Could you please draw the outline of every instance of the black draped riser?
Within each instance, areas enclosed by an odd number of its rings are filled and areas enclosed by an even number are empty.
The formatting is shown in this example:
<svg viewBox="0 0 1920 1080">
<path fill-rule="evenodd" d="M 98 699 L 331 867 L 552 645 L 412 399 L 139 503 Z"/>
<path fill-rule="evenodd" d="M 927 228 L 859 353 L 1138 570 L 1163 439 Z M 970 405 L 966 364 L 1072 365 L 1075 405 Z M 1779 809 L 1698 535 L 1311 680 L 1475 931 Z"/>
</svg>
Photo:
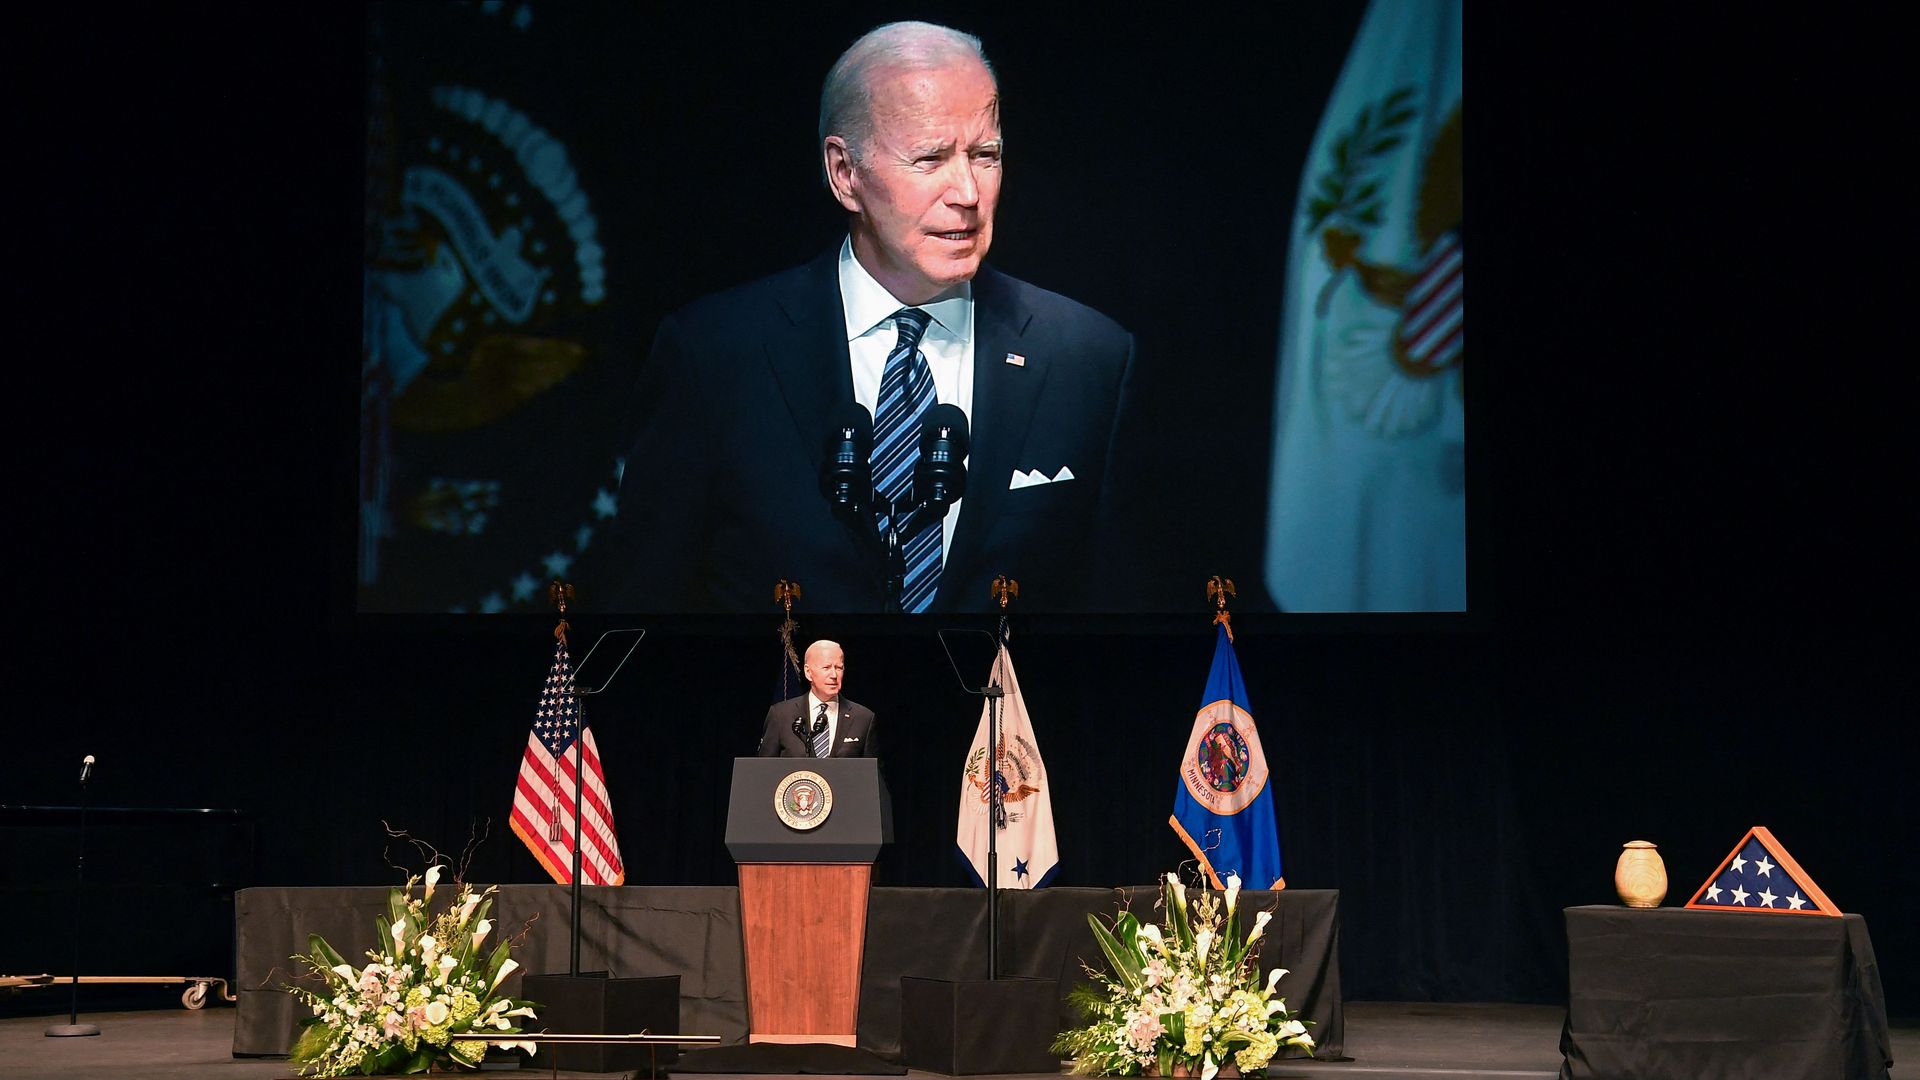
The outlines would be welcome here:
<svg viewBox="0 0 1920 1080">
<path fill-rule="evenodd" d="M 719 1034 L 727 1044 L 743 1043 L 749 1033 L 739 894 L 734 887 L 585 887 L 581 966 L 623 978 L 678 975 L 682 1034 Z M 237 1057 L 287 1054 L 301 1016 L 294 999 L 278 989 L 297 973 L 288 957 L 306 950 L 307 935 L 317 932 L 350 958 L 375 945 L 375 918 L 386 910 L 387 890 L 379 887 L 246 889 L 237 894 L 238 1011 L 233 1052 Z M 976 889 L 876 888 L 871 891 L 859 999 L 858 1046 L 893 1061 L 901 1055 L 901 978 L 976 980 L 986 975 L 986 893 Z M 1063 1000 L 1068 988 L 1088 980 L 1082 966 L 1104 964 L 1086 918 L 1090 912 L 1109 918 L 1125 908 L 1150 921 L 1159 889 L 1150 886 L 1119 889 L 1055 888 L 1000 893 L 1000 962 L 1005 975 L 1059 982 L 1058 1031 L 1078 1024 Z M 1338 957 L 1338 891 L 1300 890 L 1241 892 L 1239 911 L 1274 910 L 1261 950 L 1262 977 L 1275 966 L 1290 970 L 1278 987 L 1291 1009 L 1310 1024 L 1322 1058 L 1342 1055 L 1343 1025 Z M 567 971 L 570 891 L 558 885 L 501 886 L 493 919 L 508 935 L 528 931 L 513 955 L 522 967 L 507 979 L 507 992 L 517 997 L 522 974 Z"/>
</svg>

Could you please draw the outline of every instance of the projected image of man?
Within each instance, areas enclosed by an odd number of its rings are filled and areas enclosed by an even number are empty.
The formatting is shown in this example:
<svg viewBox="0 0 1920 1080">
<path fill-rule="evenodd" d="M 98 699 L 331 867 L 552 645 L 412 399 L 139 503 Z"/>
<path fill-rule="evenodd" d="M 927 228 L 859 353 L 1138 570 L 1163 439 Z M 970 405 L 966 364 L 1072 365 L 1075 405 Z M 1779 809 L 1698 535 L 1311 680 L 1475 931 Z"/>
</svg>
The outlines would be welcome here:
<svg viewBox="0 0 1920 1080">
<path fill-rule="evenodd" d="M 927 23 L 894 23 L 867 33 L 833 64 L 822 93 L 818 142 L 826 188 L 847 217 L 848 237 L 806 265 L 696 302 L 662 322 L 647 366 L 620 502 L 620 533 L 601 555 L 616 607 L 629 610 L 761 611 L 774 580 L 798 579 L 815 610 L 919 612 L 987 609 L 995 575 L 1021 580 L 1024 606 L 1073 610 L 1087 601 L 1102 538 L 1114 432 L 1135 343 L 1127 330 L 1083 305 L 999 273 L 987 265 L 1006 160 L 998 84 L 976 38 Z M 940 416 L 972 434 L 955 449 L 966 466 L 963 495 L 911 513 L 899 512 L 928 500 L 925 462 L 939 458 L 923 441 Z M 858 454 L 860 503 L 870 474 L 873 511 L 854 512 L 822 495 L 822 468 L 847 417 L 871 417 L 871 428 L 840 447 L 842 465 Z M 888 524 L 896 530 L 899 555 L 890 558 L 881 539 Z"/>
</svg>

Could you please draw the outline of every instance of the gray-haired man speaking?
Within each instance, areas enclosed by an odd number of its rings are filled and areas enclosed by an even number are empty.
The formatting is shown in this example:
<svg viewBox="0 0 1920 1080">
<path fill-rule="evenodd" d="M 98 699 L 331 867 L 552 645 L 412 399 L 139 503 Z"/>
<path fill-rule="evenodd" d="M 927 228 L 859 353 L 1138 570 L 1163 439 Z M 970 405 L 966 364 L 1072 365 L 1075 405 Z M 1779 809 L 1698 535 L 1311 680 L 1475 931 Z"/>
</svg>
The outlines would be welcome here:
<svg viewBox="0 0 1920 1080">
<path fill-rule="evenodd" d="M 821 97 L 820 150 L 827 188 L 847 214 L 848 238 L 807 265 L 696 302 L 664 320 L 655 340 L 638 409 L 639 435 L 625 467 L 619 533 L 611 552 L 616 608 L 652 611 L 762 611 L 776 579 L 799 580 L 814 611 L 879 611 L 888 605 L 887 560 L 878 555 L 871 525 L 836 514 L 819 489 L 830 424 L 855 401 L 872 416 L 871 472 L 876 495 L 910 501 L 922 418 L 935 403 L 957 406 L 972 428 L 964 495 L 937 521 L 924 514 L 899 542 L 905 574 L 892 603 L 907 612 L 986 610 L 997 574 L 1021 581 L 1023 607 L 1068 611 L 1084 606 L 1099 543 L 1115 424 L 1135 348 L 1129 332 L 1083 305 L 999 273 L 983 262 L 991 248 L 1004 161 L 997 82 L 976 38 L 926 23 L 893 23 L 863 35 L 832 66 Z"/>
</svg>

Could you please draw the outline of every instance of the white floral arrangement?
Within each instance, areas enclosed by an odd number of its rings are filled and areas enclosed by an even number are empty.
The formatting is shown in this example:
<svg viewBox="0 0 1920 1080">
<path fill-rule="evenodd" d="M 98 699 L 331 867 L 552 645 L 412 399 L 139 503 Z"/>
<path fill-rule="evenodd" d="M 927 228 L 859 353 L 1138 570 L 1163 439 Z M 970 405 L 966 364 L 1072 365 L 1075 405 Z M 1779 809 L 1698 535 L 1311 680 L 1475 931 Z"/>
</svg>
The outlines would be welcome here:
<svg viewBox="0 0 1920 1080">
<path fill-rule="evenodd" d="M 1264 1070 L 1284 1045 L 1312 1052 L 1315 1043 L 1305 1023 L 1289 1012 L 1275 990 L 1286 970 L 1276 969 L 1261 983 L 1256 946 L 1273 915 L 1261 910 L 1243 938 L 1236 908 L 1242 882 L 1230 874 L 1223 898 L 1203 889 L 1190 907 L 1186 887 L 1170 872 L 1161 887 L 1165 927 L 1141 923 L 1131 912 L 1123 912 L 1108 925 L 1091 913 L 1088 920 L 1111 970 L 1085 969 L 1096 983 L 1075 987 L 1068 998 L 1081 1012 L 1086 1026 L 1062 1032 L 1052 1049 L 1072 1058 L 1075 1075 L 1194 1075 L 1211 1080 L 1225 1067 L 1245 1072 Z"/>
<path fill-rule="evenodd" d="M 533 1019 L 536 1003 L 497 995 L 502 982 L 519 966 L 509 955 L 511 941 L 501 940 L 490 953 L 482 951 L 494 925 L 488 917 L 496 887 L 477 892 L 463 881 L 445 911 L 429 913 L 442 866 L 436 865 L 389 892 L 388 912 L 377 919 L 382 947 L 367 950 L 368 964 L 355 969 L 318 934 L 309 936 L 309 954 L 295 956 L 326 982 L 325 994 L 295 985 L 286 989 L 313 1011 L 289 1056 L 303 1076 L 375 1075 L 478 1068 L 489 1043 L 518 1046 L 533 1054 L 536 1045 L 502 1038 L 522 1031 L 517 1021 Z"/>
</svg>

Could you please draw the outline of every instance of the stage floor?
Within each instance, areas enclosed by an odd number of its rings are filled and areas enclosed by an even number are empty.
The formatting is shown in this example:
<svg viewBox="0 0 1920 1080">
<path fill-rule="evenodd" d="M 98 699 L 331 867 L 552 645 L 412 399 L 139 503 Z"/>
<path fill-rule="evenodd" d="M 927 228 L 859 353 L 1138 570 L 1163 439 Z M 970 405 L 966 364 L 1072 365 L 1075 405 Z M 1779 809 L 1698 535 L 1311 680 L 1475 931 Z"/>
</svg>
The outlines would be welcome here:
<svg viewBox="0 0 1920 1080">
<path fill-rule="evenodd" d="M 1289 1062 L 1271 1071 L 1274 1078 L 1393 1077 L 1409 1080 L 1534 1080 L 1555 1077 L 1559 1062 L 1558 1040 L 1564 1011 L 1557 1006 L 1348 1002 L 1346 1008 L 1348 1062 Z M 241 1080 L 292 1077 L 293 1073 L 283 1060 L 231 1058 L 235 1010 L 212 1006 L 202 1011 L 166 1010 L 92 1014 L 83 1018 L 102 1027 L 101 1037 L 46 1039 L 44 1029 L 65 1016 L 12 1017 L 0 1021 L 0 1077 L 75 1080 L 188 1080 L 205 1076 Z M 1920 1080 L 1920 1025 L 1910 1023 L 1893 1027 L 1894 1080 Z M 551 1076 L 543 1070 L 487 1071 L 483 1076 Z M 562 1078 L 612 1077 L 620 1075 L 562 1072 Z M 701 1080 L 725 1080 L 729 1078 L 703 1075 Z"/>
</svg>

